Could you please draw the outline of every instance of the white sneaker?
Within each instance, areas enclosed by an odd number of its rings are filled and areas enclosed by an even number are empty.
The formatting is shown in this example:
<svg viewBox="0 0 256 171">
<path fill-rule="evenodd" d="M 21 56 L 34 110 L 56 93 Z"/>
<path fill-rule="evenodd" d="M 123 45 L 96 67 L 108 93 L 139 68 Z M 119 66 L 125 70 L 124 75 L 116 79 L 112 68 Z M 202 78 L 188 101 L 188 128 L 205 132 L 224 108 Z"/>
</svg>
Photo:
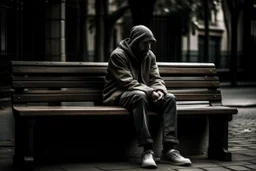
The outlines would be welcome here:
<svg viewBox="0 0 256 171">
<path fill-rule="evenodd" d="M 173 149 L 171 150 L 170 150 L 164 154 L 161 154 L 160 161 L 160 162 L 164 163 L 168 163 L 179 166 L 188 166 L 192 164 L 190 160 L 190 159 L 182 157 L 179 152 L 179 151 Z"/>
<path fill-rule="evenodd" d="M 153 156 L 154 152 L 152 150 L 148 150 L 148 151 L 143 152 L 141 156 L 141 167 L 144 168 L 157 168 L 157 166 L 154 160 Z"/>
</svg>

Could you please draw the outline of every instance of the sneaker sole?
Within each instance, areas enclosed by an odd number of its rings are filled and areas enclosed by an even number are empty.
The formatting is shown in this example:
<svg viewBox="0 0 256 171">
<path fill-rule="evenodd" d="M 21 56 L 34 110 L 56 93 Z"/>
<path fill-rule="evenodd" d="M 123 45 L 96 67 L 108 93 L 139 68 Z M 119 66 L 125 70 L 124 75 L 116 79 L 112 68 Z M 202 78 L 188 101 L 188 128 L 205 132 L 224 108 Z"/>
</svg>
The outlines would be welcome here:
<svg viewBox="0 0 256 171">
<path fill-rule="evenodd" d="M 174 163 L 169 161 L 161 160 L 160 159 L 160 163 L 164 163 L 171 164 L 177 166 L 189 166 L 193 164 L 191 163 Z"/>
<path fill-rule="evenodd" d="M 157 168 L 157 165 L 141 165 L 142 168 L 147 168 L 152 169 Z"/>
</svg>

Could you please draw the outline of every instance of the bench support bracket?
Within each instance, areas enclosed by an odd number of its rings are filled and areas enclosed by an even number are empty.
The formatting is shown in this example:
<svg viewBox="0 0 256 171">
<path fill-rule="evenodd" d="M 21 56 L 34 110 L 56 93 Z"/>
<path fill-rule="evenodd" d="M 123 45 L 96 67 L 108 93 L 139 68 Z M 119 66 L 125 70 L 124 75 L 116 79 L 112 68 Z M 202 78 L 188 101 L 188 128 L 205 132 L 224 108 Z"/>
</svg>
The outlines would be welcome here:
<svg viewBox="0 0 256 171">
<path fill-rule="evenodd" d="M 34 128 L 35 120 L 31 118 L 32 119 L 22 119 L 16 115 L 15 124 L 15 153 L 13 157 L 13 163 L 15 167 L 23 168 L 27 170 L 33 170 L 34 166 Z"/>
<path fill-rule="evenodd" d="M 220 117 L 216 116 L 209 116 L 209 138 L 208 157 L 210 159 L 215 159 L 225 161 L 230 161 L 232 160 L 232 156 L 230 152 L 228 150 L 228 122 L 232 120 L 232 115 L 227 115 L 225 116 Z"/>
</svg>

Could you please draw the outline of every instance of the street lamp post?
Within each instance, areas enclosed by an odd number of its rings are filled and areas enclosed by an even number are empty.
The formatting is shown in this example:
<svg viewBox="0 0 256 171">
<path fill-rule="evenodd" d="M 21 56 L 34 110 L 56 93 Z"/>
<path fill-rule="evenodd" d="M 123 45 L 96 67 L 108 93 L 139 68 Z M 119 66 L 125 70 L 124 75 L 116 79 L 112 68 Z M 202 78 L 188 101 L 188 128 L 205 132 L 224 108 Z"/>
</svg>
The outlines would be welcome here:
<svg viewBox="0 0 256 171">
<path fill-rule="evenodd" d="M 237 41 L 238 35 L 237 37 L 238 31 L 238 25 L 239 15 L 242 9 L 243 9 L 244 1 L 245 0 L 227 0 L 227 2 L 231 15 L 231 48 L 230 67 L 230 77 L 231 85 L 234 86 L 237 84 Z"/>
</svg>

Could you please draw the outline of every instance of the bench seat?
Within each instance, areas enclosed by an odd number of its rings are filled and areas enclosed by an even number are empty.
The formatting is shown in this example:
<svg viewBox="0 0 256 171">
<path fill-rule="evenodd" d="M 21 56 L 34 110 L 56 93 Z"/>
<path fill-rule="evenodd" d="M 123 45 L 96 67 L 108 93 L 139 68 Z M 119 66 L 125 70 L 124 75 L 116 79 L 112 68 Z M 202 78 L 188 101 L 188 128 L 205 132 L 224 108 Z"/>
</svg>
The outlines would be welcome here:
<svg viewBox="0 0 256 171">
<path fill-rule="evenodd" d="M 129 114 L 127 110 L 121 107 L 113 106 L 97 106 L 97 109 L 93 106 L 14 106 L 15 113 L 19 114 L 18 118 L 19 117 L 30 117 L 45 116 L 43 117 L 52 116 L 82 116 L 109 115 L 114 116 L 127 115 Z M 237 112 L 236 109 L 228 107 L 220 106 L 219 106 L 199 105 L 192 104 L 190 105 L 178 105 L 177 108 L 178 115 L 228 115 L 233 114 Z M 149 115 L 157 115 L 157 114 L 153 112 L 149 112 Z"/>
</svg>

